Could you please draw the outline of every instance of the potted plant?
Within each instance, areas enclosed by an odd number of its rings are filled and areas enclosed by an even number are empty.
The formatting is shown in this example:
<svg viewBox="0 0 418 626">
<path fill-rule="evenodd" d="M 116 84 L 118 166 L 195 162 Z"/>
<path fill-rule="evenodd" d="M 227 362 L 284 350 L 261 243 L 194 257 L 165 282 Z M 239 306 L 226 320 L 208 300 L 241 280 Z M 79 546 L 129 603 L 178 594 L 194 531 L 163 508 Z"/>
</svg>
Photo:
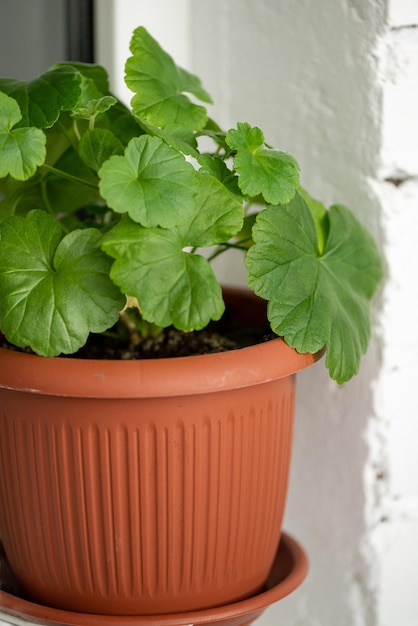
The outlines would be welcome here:
<svg viewBox="0 0 418 626">
<path fill-rule="evenodd" d="M 325 363 L 332 378 L 341 384 L 357 373 L 370 336 L 370 302 L 383 274 L 376 243 L 350 210 L 340 204 L 327 208 L 301 188 L 297 160 L 267 144 L 261 130 L 243 121 L 225 133 L 207 114 L 210 98 L 198 78 L 178 66 L 142 26 L 134 30 L 125 81 L 134 94 L 130 110 L 109 92 L 106 70 L 94 64 L 59 63 L 33 82 L 0 79 L 0 329 L 4 340 L 0 355 L 0 532 L 9 561 L 26 594 L 50 605 L 82 611 L 122 614 L 174 612 L 217 605 L 255 593 L 266 579 L 279 543 L 289 464 L 294 395 L 294 373 L 314 362 L 326 347 Z M 230 248 L 243 250 L 250 290 L 221 289 L 209 262 Z M 205 342 L 199 351 L 216 353 L 190 356 L 177 346 L 186 338 Z M 235 340 L 236 325 L 252 330 L 244 339 Z M 219 339 L 219 326 L 233 330 L 234 338 Z"/>
</svg>

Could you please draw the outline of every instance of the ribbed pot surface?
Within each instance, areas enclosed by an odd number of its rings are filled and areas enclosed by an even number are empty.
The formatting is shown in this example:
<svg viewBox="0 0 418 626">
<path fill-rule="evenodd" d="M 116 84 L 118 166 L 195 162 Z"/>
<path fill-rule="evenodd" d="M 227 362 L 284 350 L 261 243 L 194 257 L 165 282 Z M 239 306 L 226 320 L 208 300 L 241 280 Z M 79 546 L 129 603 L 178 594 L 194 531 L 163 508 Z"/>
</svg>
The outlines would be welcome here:
<svg viewBox="0 0 418 626">
<path fill-rule="evenodd" d="M 147 362 L 109 362 L 50 359 L 0 350 L 0 533 L 9 562 L 27 596 L 43 604 L 73 611 L 120 615 L 159 614 L 193 610 L 229 603 L 256 593 L 267 579 L 279 543 L 288 479 L 294 406 L 294 372 L 314 362 L 312 355 L 298 355 L 278 339 L 260 345 L 218 355 L 161 360 L 161 375 L 158 360 Z M 185 389 L 173 391 L 176 375 Z M 264 372 L 271 359 L 273 374 L 268 378 Z M 276 364 L 288 354 L 291 366 Z M 121 398 L 117 397 L 118 381 L 123 379 Z M 52 381 L 51 391 L 46 390 L 48 376 Z"/>
</svg>

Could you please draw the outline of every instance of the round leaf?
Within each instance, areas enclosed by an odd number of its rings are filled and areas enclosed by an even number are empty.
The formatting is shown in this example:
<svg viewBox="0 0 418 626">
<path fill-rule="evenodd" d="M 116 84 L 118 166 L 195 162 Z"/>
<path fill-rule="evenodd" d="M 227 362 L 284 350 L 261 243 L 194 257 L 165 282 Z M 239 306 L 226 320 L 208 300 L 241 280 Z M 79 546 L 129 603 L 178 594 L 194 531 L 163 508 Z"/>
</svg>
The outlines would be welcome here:
<svg viewBox="0 0 418 626">
<path fill-rule="evenodd" d="M 122 154 L 124 150 L 123 145 L 114 135 L 111 131 L 106 129 L 97 128 L 95 129 L 87 130 L 81 137 L 79 145 L 79 154 L 85 164 L 89 167 L 96 171 L 100 169 L 104 162 L 112 156 L 116 154 Z"/>
<path fill-rule="evenodd" d="M 25 218 L 13 216 L 0 223 L 0 328 L 9 341 L 18 346 L 28 346 L 42 356 L 53 356 L 63 353 L 73 353 L 85 343 L 90 332 L 103 332 L 114 324 L 124 303 L 124 299 L 109 277 L 111 261 L 96 245 L 101 236 L 96 229 L 76 230 L 62 238 L 61 228 L 52 217 L 36 209 Z"/>
<path fill-rule="evenodd" d="M 180 225 L 179 229 L 183 234 L 183 246 L 189 245 L 194 247 L 211 246 L 228 240 L 239 232 L 243 223 L 244 212 L 241 204 L 227 189 L 222 183 L 212 176 L 197 172 L 196 177 L 198 184 L 198 192 L 195 202 L 194 214 L 187 223 Z"/>
<path fill-rule="evenodd" d="M 70 110 L 77 102 L 80 95 L 80 89 L 81 77 L 79 72 L 69 66 L 53 68 L 32 81 L 21 81 L 9 79 L 0 79 L 0 90 L 14 98 L 18 103 L 22 114 L 21 127 L 32 126 L 39 128 L 47 128 L 52 126 L 58 118 L 62 110 Z"/>
<path fill-rule="evenodd" d="M 18 180 L 25 180 L 33 176 L 38 166 L 44 163 L 46 156 L 46 138 L 44 132 L 37 128 L 12 128 L 18 123 L 21 118 L 20 110 L 16 101 L 12 98 L 1 92 L 0 93 L 0 179 L 10 174 L 14 178 Z"/>
<path fill-rule="evenodd" d="M 264 137 L 262 132 L 258 127 L 253 128 L 247 123 L 239 123 L 237 129 L 231 129 L 226 136 L 226 140 L 231 149 L 235 150 L 234 165 L 239 177 L 239 186 L 243 193 L 251 197 L 262 194 L 266 202 L 272 204 L 286 203 L 290 201 L 299 185 L 299 167 L 297 161 L 289 154 L 267 147 L 264 143 Z"/>
<path fill-rule="evenodd" d="M 173 325 L 178 329 L 187 331 L 200 329 L 206 326 L 211 319 L 219 320 L 224 310 L 221 288 L 207 260 L 199 255 L 183 251 L 184 242 L 176 229 L 169 230 L 160 228 L 146 229 L 130 221 L 125 221 L 113 229 L 104 239 L 102 246 L 107 253 L 116 259 L 111 272 L 112 280 L 121 287 L 124 292 L 138 299 L 143 318 L 162 327 Z"/>
<path fill-rule="evenodd" d="M 126 149 L 124 156 L 112 156 L 102 167 L 99 172 L 101 193 L 110 207 L 119 213 L 128 213 L 133 220 L 147 227 L 161 226 L 165 228 L 170 228 L 187 220 L 194 209 L 194 198 L 196 191 L 195 169 L 184 157 L 159 138 L 143 135 L 131 140 Z"/>
<path fill-rule="evenodd" d="M 145 118 L 151 123 L 159 127 L 178 126 L 198 131 L 206 125 L 207 117 L 205 108 L 192 102 L 183 92 L 191 93 L 204 102 L 211 102 L 211 98 L 202 87 L 199 78 L 181 68 L 177 67 L 170 55 L 168 55 L 143 27 L 139 27 L 134 32 L 130 48 L 133 55 L 126 61 L 126 85 L 136 94 L 132 100 L 132 107 L 135 114 Z"/>
<path fill-rule="evenodd" d="M 300 352 L 315 352 L 327 345 L 326 365 L 329 369 L 331 377 L 341 384 L 358 372 L 361 357 L 366 351 L 370 334 L 370 318 L 369 303 L 382 277 L 382 263 L 373 239 L 348 209 L 340 206 L 331 207 L 328 213 L 329 233 L 322 255 L 319 251 L 316 229 L 311 212 L 299 193 L 291 202 L 283 206 L 268 208 L 259 214 L 253 230 L 254 245 L 248 250 L 247 261 L 249 284 L 259 296 L 269 300 L 268 314 L 273 330 Z"/>
</svg>

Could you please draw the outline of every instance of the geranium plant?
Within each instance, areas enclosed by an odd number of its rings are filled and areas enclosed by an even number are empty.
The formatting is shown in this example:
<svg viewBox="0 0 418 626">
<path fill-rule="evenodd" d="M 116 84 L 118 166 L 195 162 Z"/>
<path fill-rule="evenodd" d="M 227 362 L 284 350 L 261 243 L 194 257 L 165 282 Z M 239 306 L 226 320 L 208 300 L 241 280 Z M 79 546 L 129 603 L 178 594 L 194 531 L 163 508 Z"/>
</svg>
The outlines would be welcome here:
<svg viewBox="0 0 418 626">
<path fill-rule="evenodd" d="M 130 110 L 109 92 L 107 72 L 99 65 L 60 62 L 37 79 L 28 82 L 2 78 L 0 87 L 0 329 L 9 342 L 19 347 L 29 347 L 39 355 L 52 356 L 74 353 L 87 342 L 90 334 L 108 332 L 116 323 L 128 300 L 138 304 L 137 331 L 146 334 L 171 325 L 182 331 L 201 329 L 223 315 L 222 291 L 209 262 L 219 254 L 231 248 L 243 250 L 250 289 L 268 301 L 268 317 L 273 331 L 300 352 L 315 352 L 327 347 L 326 363 L 332 378 L 342 383 L 356 374 L 370 337 L 370 301 L 382 276 L 382 265 L 375 242 L 349 209 L 337 204 L 327 209 L 300 187 L 299 167 L 295 157 L 269 146 L 261 130 L 243 121 L 225 133 L 207 114 L 210 98 L 197 77 L 179 67 L 142 26 L 133 33 L 131 55 L 126 64 L 126 83 L 133 93 Z"/>
</svg>

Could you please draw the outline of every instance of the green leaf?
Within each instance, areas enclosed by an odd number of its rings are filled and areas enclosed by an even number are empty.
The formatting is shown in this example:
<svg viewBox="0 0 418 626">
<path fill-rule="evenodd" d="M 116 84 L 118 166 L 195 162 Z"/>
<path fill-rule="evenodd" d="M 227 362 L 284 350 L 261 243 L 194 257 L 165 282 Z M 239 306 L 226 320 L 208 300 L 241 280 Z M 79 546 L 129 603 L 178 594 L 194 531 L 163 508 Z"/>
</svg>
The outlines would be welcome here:
<svg viewBox="0 0 418 626">
<path fill-rule="evenodd" d="M 224 309 L 221 291 L 216 278 L 207 260 L 200 256 L 183 251 L 183 243 L 180 234 L 176 229 L 144 228 L 132 222 L 124 221 L 105 237 L 103 247 L 106 252 L 117 259 L 112 268 L 111 277 L 125 292 L 138 298 L 142 316 L 148 321 L 163 327 L 172 325 L 181 330 L 196 330 L 205 327 L 211 319 L 219 319 Z"/>
<path fill-rule="evenodd" d="M 21 114 L 17 102 L 12 98 L 1 92 L 0 93 L 0 179 L 9 175 L 18 180 L 25 180 L 33 176 L 38 166 L 44 163 L 46 156 L 46 138 L 44 134 L 40 129 L 34 128 L 12 128 L 18 123 L 21 118 Z"/>
<path fill-rule="evenodd" d="M 239 176 L 239 185 L 244 194 L 253 197 L 262 194 L 266 202 L 272 204 L 286 203 L 291 200 L 299 186 L 299 167 L 297 161 L 289 154 L 265 146 L 263 132 L 258 127 L 252 127 L 247 123 L 238 123 L 237 129 L 230 129 L 226 136 L 226 141 L 230 148 L 236 152 L 234 159 L 234 166 Z"/>
<path fill-rule="evenodd" d="M 203 88 L 199 78 L 176 65 L 171 56 L 167 54 L 143 27 L 139 27 L 134 31 L 130 48 L 133 56 L 127 60 L 125 68 L 126 72 L 125 81 L 128 87 L 136 94 L 131 102 L 134 113 L 145 118 L 157 127 L 178 126 L 194 130 L 199 130 L 205 126 L 207 119 L 206 109 L 192 102 L 185 93 L 194 94 L 200 101 L 211 103 L 211 98 Z"/>
<path fill-rule="evenodd" d="M 57 69 L 74 71 L 82 76 L 86 80 L 82 82 L 82 91 L 84 95 L 81 96 L 81 100 L 85 102 L 98 96 L 108 94 L 109 90 L 109 83 L 107 70 L 102 65 L 80 62 L 70 62 L 65 62 L 57 63 L 50 69 L 53 70 Z"/>
<path fill-rule="evenodd" d="M 119 213 L 128 213 L 133 220 L 147 227 L 159 226 L 170 228 L 188 219 L 194 208 L 194 198 L 197 188 L 194 168 L 176 151 L 159 138 L 143 135 L 131 140 L 126 149 L 124 156 L 113 156 L 103 165 L 99 172 L 100 180 L 100 191 L 110 207 Z"/>
<path fill-rule="evenodd" d="M 254 245 L 248 250 L 247 261 L 249 284 L 258 295 L 268 300 L 268 315 L 273 331 L 284 337 L 287 343 L 300 352 L 315 352 L 327 346 L 326 364 L 332 377 L 339 383 L 345 382 L 358 372 L 361 358 L 366 351 L 370 335 L 370 301 L 382 277 L 382 263 L 373 239 L 347 208 L 333 205 L 328 212 L 329 226 L 329 235 L 322 255 L 318 251 L 318 242 L 315 224 L 311 212 L 301 196 L 297 194 L 291 202 L 282 206 L 272 207 L 260 212 L 253 230 Z"/>
<path fill-rule="evenodd" d="M 312 214 L 316 227 L 318 239 L 318 244 L 320 253 L 323 253 L 324 248 L 329 232 L 329 227 L 328 214 L 325 205 L 320 201 L 312 197 L 306 190 L 299 188 L 299 193 L 305 201 Z"/>
<path fill-rule="evenodd" d="M 85 164 L 89 167 L 96 171 L 100 169 L 104 162 L 112 156 L 116 154 L 123 154 L 124 148 L 121 142 L 116 138 L 112 132 L 106 129 L 97 128 L 86 131 L 81 137 L 79 145 L 79 154 Z"/>
<path fill-rule="evenodd" d="M 22 117 L 19 127 L 33 126 L 37 128 L 47 128 L 52 126 L 57 120 L 62 110 L 71 110 L 76 104 L 80 95 L 81 76 L 76 70 L 68 66 L 50 70 L 34 80 L 26 82 L 9 79 L 0 79 L 0 90 L 15 99 L 19 105 Z"/>
<path fill-rule="evenodd" d="M 252 230 L 257 218 L 258 213 L 251 213 L 245 216 L 243 226 L 241 230 L 237 235 L 237 239 L 240 243 L 240 244 L 245 246 L 246 248 L 250 248 L 253 244 L 252 234 Z"/>
<path fill-rule="evenodd" d="M 97 186 L 97 175 L 84 163 L 76 150 L 69 147 L 54 165 L 56 169 L 85 182 L 85 184 L 75 184 L 74 180 L 70 178 L 64 177 L 53 172 L 48 172 L 47 176 L 43 178 L 44 191 L 49 203 L 48 209 L 55 214 L 67 214 L 72 213 L 78 209 L 83 207 L 93 200 L 99 197 Z"/>
<path fill-rule="evenodd" d="M 136 137 L 144 133 L 137 120 L 125 106 L 121 101 L 117 101 L 115 105 L 110 108 L 104 115 L 101 115 L 96 118 L 94 128 L 104 128 L 110 131 L 126 146 L 132 138 Z"/>
<path fill-rule="evenodd" d="M 220 287 L 209 263 L 203 256 L 187 252 L 188 247 L 215 245 L 234 235 L 241 227 L 243 215 L 242 207 L 216 179 L 207 175 L 200 175 L 201 189 L 196 201 L 194 216 L 187 222 L 170 230 L 159 228 L 143 228 L 126 218 L 103 238 L 102 248 L 116 260 L 111 271 L 112 278 L 125 293 L 137 297 L 143 317 L 148 321 L 163 326 L 173 325 L 182 330 L 193 330 L 203 328 L 212 319 L 219 319 L 224 309 Z"/>
<path fill-rule="evenodd" d="M 28 346 L 42 356 L 53 356 L 63 353 L 73 353 L 85 343 L 90 332 L 103 332 L 117 322 L 119 310 L 123 307 L 124 299 L 109 277 L 111 261 L 96 244 L 102 235 L 95 229 L 76 230 L 62 238 L 61 228 L 52 217 L 37 209 L 24 218 L 12 216 L 0 224 L 0 328 L 9 341 L 18 346 Z"/>
<path fill-rule="evenodd" d="M 71 116 L 80 118 L 89 119 L 94 118 L 98 115 L 106 112 L 118 102 L 116 98 L 108 93 L 109 89 L 109 84 L 107 71 L 102 66 L 93 64 L 83 63 L 57 63 L 52 69 L 57 69 L 76 72 L 80 77 L 80 87 L 78 100 L 71 108 Z"/>
<path fill-rule="evenodd" d="M 199 155 L 198 161 L 201 166 L 201 171 L 211 174 L 221 182 L 230 192 L 232 194 L 242 201 L 243 197 L 238 184 L 238 176 L 232 172 L 221 158 L 207 154 Z"/>
<path fill-rule="evenodd" d="M 226 241 L 237 234 L 242 227 L 244 214 L 241 203 L 228 191 L 222 183 L 212 176 L 197 172 L 196 176 L 199 190 L 195 200 L 194 214 L 187 223 L 180 224 L 178 228 L 182 235 L 185 246 L 199 247 L 204 246 L 211 246 Z"/>
<path fill-rule="evenodd" d="M 43 207 L 43 202 L 40 185 L 35 183 L 33 178 L 27 181 L 18 181 L 8 176 L 7 178 L 0 180 L 1 186 L 0 197 L 1 195 L 0 206 L 0 221 L 11 215 L 25 215 L 32 209 Z"/>
<path fill-rule="evenodd" d="M 197 141 L 194 134 L 191 130 L 178 127 L 168 127 L 161 129 L 151 124 L 143 117 L 136 116 L 137 120 L 145 131 L 152 136 L 157 136 L 163 139 L 168 145 L 172 147 L 180 153 L 190 155 L 198 159 L 200 154 L 197 150 Z"/>
<path fill-rule="evenodd" d="M 71 112 L 73 117 L 79 117 L 85 119 L 89 119 L 94 118 L 98 115 L 107 112 L 110 108 L 116 104 L 117 99 L 112 96 L 102 96 L 102 97 L 94 99 L 88 101 L 86 105 L 82 106 L 78 106 L 74 108 Z"/>
</svg>

